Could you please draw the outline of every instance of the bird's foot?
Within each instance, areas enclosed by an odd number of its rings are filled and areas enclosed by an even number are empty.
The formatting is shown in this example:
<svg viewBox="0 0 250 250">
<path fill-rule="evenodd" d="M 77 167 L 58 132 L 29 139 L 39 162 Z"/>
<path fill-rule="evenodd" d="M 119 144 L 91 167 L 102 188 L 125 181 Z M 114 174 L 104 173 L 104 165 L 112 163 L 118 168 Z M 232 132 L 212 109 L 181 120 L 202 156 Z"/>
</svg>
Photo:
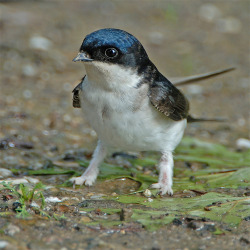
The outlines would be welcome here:
<svg viewBox="0 0 250 250">
<path fill-rule="evenodd" d="M 173 195 L 173 191 L 170 185 L 168 185 L 161 183 L 155 183 L 150 186 L 150 187 L 154 189 L 159 189 L 159 193 L 160 195 L 164 195 L 167 194 L 171 196 Z"/>
<path fill-rule="evenodd" d="M 82 176 L 78 177 L 74 177 L 69 180 L 71 182 L 72 182 L 74 186 L 77 185 L 83 185 L 83 184 L 87 186 L 92 186 L 94 183 L 96 179 L 96 176 L 92 175 L 87 175 L 83 174 Z"/>
</svg>

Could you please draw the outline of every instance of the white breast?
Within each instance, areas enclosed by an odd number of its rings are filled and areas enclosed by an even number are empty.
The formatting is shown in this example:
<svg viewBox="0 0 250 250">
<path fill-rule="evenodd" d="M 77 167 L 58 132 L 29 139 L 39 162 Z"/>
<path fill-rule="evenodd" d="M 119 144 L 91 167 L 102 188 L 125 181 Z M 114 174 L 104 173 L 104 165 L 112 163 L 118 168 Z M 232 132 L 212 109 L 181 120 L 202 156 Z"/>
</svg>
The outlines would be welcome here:
<svg viewBox="0 0 250 250">
<path fill-rule="evenodd" d="M 138 84 L 141 80 L 133 71 L 122 68 L 116 65 L 111 65 L 99 62 L 92 62 L 85 65 L 87 75 L 83 83 L 81 105 L 86 119 L 97 133 L 98 137 L 108 146 L 114 148 L 119 148 L 123 150 L 140 151 L 165 151 L 163 150 L 173 151 L 180 141 L 183 135 L 184 130 L 186 126 L 186 120 L 176 122 L 169 119 L 154 108 L 151 103 L 147 95 L 148 91 L 148 85 L 144 84 L 137 88 Z"/>
</svg>

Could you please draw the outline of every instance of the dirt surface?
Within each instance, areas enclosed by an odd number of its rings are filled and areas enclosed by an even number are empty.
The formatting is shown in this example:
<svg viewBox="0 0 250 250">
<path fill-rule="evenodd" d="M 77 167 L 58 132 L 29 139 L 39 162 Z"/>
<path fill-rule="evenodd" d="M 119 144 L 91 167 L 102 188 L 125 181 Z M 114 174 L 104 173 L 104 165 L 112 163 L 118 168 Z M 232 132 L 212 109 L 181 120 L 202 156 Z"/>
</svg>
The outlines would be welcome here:
<svg viewBox="0 0 250 250">
<path fill-rule="evenodd" d="M 30 217 L 23 219 L 16 217 L 14 201 L 19 197 L 10 194 L 8 187 L 2 190 L 0 226 L 1 233 L 0 248 L 13 249 L 189 249 L 244 249 L 249 247 L 249 215 L 236 227 L 230 227 L 224 222 L 196 219 L 185 216 L 179 217 L 157 230 L 148 230 L 146 224 L 129 219 L 142 204 L 136 203 L 120 203 L 104 199 L 105 195 L 114 197 L 136 191 L 141 185 L 131 179 L 99 180 L 95 187 L 74 189 L 65 183 L 71 175 L 84 171 L 84 164 L 79 166 L 79 161 L 85 162 L 89 160 L 97 140 L 96 134 L 85 122 L 80 110 L 72 107 L 72 91 L 84 74 L 83 64 L 72 62 L 85 35 L 95 30 L 108 27 L 124 29 L 138 38 L 159 70 L 167 77 L 189 75 L 203 73 L 233 66 L 236 70 L 227 74 L 202 83 L 181 88 L 191 102 L 191 113 L 196 116 L 207 117 L 223 117 L 228 119 L 226 123 L 214 124 L 191 124 L 186 131 L 187 136 L 223 145 L 228 149 L 233 151 L 242 150 L 236 140 L 249 137 L 249 40 L 249 16 L 250 4 L 248 0 L 230 1 L 105 1 L 90 1 L 0 1 L 0 70 L 0 168 L 11 170 L 11 174 L 0 172 L 1 178 L 22 179 L 32 189 L 38 180 L 45 185 L 42 189 L 46 202 L 45 211 L 48 216 L 40 216 L 36 209 L 29 206 Z M 222 190 L 216 188 L 212 191 L 238 197 L 249 197 L 249 189 L 245 188 Z M 106 164 L 121 165 L 125 170 L 131 167 L 131 161 L 126 157 L 108 157 Z M 141 167 L 138 163 L 137 170 L 150 175 L 156 175 L 155 170 L 149 166 Z M 188 194 L 178 189 L 173 198 L 184 198 Z M 54 166 L 60 166 L 59 173 L 47 173 Z M 99 223 L 89 223 L 107 219 L 111 225 Z M 190 167 L 199 169 L 204 167 L 195 163 Z M 40 207 L 43 200 L 40 196 L 36 201 Z M 190 191 L 191 197 L 203 195 Z M 184 163 L 178 161 L 177 166 L 183 167 Z M 41 176 L 34 172 L 43 170 Z M 105 208 L 117 210 L 105 212 Z M 60 203 L 51 198 L 60 198 Z M 126 219 L 121 218 L 124 212 Z"/>
</svg>

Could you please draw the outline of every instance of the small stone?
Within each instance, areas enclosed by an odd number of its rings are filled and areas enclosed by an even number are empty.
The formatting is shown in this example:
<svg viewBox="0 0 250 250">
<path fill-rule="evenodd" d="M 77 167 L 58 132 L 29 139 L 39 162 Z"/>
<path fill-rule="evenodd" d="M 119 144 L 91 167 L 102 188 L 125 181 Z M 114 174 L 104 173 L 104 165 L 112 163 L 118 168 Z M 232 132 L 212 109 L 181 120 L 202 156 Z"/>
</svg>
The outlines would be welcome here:
<svg viewBox="0 0 250 250">
<path fill-rule="evenodd" d="M 45 202 L 52 203 L 57 203 L 62 201 L 57 197 L 47 197 L 46 199 L 45 197 Z"/>
<path fill-rule="evenodd" d="M 102 196 L 103 198 L 104 194 L 96 194 L 98 195 L 94 195 L 90 196 L 90 199 L 95 200 L 102 200 Z"/>
<path fill-rule="evenodd" d="M 72 209 L 72 208 L 66 205 L 59 205 L 55 207 L 55 211 L 62 212 L 63 213 L 67 213 L 71 211 Z"/>
<path fill-rule="evenodd" d="M 207 206 L 203 208 L 205 209 L 203 210 L 207 211 L 211 211 L 213 209 L 211 207 Z"/>
<path fill-rule="evenodd" d="M 88 223 L 92 221 L 92 219 L 87 216 L 82 216 L 80 220 L 80 222 L 86 224 L 84 223 Z"/>
<path fill-rule="evenodd" d="M 45 51 L 49 49 L 50 48 L 52 44 L 50 40 L 44 37 L 40 36 L 33 36 L 32 38 L 31 36 L 29 43 L 31 48 L 36 49 L 45 50 Z"/>
<path fill-rule="evenodd" d="M 213 22 L 218 18 L 221 16 L 221 12 L 215 5 L 208 3 L 209 4 L 204 4 L 200 7 L 199 12 L 199 14 L 200 18 L 208 22 Z"/>
<path fill-rule="evenodd" d="M 205 223 L 204 228 L 205 231 L 214 232 L 216 231 L 216 228 L 214 224 L 210 223 Z"/>
<path fill-rule="evenodd" d="M 28 65 L 24 65 L 22 68 L 22 71 L 25 76 L 30 76 L 30 77 L 35 75 L 36 73 L 36 69 L 34 68 L 35 67 L 29 64 L 26 64 Z"/>
<path fill-rule="evenodd" d="M 222 32 L 223 33 L 239 33 L 241 30 L 242 25 L 240 21 L 240 20 L 237 19 L 233 17 L 229 17 L 227 18 L 219 19 L 217 23 L 216 24 L 218 31 Z"/>
<path fill-rule="evenodd" d="M 2 249 L 6 248 L 9 244 L 9 242 L 2 240 L 0 240 L 0 249 Z"/>
<path fill-rule="evenodd" d="M 35 184 L 39 183 L 39 180 L 35 178 L 29 177 L 23 177 L 25 178 L 14 179 L 8 178 L 1 181 L 0 183 L 4 182 L 9 183 L 13 184 L 11 185 L 25 184 L 32 183 L 30 184 Z"/>
<path fill-rule="evenodd" d="M 81 207 L 88 207 L 89 205 L 89 201 L 84 200 L 84 201 L 79 203 L 78 206 Z"/>
<path fill-rule="evenodd" d="M 25 178 L 15 179 L 11 179 L 9 178 L 4 180 L 1 182 L 5 181 L 3 182 L 11 183 L 13 185 L 23 184 L 27 184 L 28 182 Z"/>
<path fill-rule="evenodd" d="M 27 89 L 23 91 L 23 97 L 26 99 L 30 99 L 32 96 L 32 92 L 28 89 Z"/>
<path fill-rule="evenodd" d="M 19 233 L 21 231 L 20 228 L 12 224 L 9 224 L 5 230 L 4 231 L 6 235 L 13 236 L 17 233 Z"/>
<path fill-rule="evenodd" d="M 149 35 L 149 39 L 151 43 L 155 45 L 159 45 L 162 44 L 164 39 L 164 35 L 162 33 L 155 31 L 154 32 L 150 32 Z"/>
<path fill-rule="evenodd" d="M 152 195 L 151 191 L 148 189 L 146 189 L 143 193 L 144 196 L 148 198 L 150 198 Z"/>
<path fill-rule="evenodd" d="M 40 182 L 38 179 L 31 177 L 26 177 L 28 176 L 24 177 L 28 182 L 32 184 L 36 184 Z"/>
<path fill-rule="evenodd" d="M 0 178 L 5 178 L 11 176 L 12 176 L 12 172 L 9 170 L 4 168 L 0 168 Z"/>
<path fill-rule="evenodd" d="M 236 143 L 236 147 L 239 149 L 249 149 L 250 147 L 250 140 L 244 138 L 240 138 L 238 139 L 237 139 Z"/>
<path fill-rule="evenodd" d="M 30 205 L 30 207 L 39 208 L 41 207 L 34 201 L 32 201 Z"/>
<path fill-rule="evenodd" d="M 71 122 L 72 121 L 72 117 L 70 115 L 66 114 L 63 116 L 63 121 L 66 122 Z"/>
<path fill-rule="evenodd" d="M 182 225 L 182 221 L 179 219 L 175 218 L 172 223 L 177 226 L 178 226 Z"/>
<path fill-rule="evenodd" d="M 189 228 L 196 230 L 200 230 L 204 227 L 204 223 L 203 223 L 199 221 L 192 221 L 188 223 L 187 226 Z"/>
<path fill-rule="evenodd" d="M 191 85 L 187 87 L 187 93 L 191 95 L 199 95 L 203 93 L 203 88 L 201 86 L 195 85 Z"/>
</svg>

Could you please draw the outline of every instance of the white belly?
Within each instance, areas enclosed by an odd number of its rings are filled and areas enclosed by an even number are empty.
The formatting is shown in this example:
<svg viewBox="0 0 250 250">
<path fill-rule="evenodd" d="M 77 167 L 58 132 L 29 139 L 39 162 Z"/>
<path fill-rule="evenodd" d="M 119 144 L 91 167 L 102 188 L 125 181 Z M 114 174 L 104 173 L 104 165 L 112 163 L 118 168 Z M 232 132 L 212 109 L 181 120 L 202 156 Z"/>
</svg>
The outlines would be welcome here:
<svg viewBox="0 0 250 250">
<path fill-rule="evenodd" d="M 144 85 L 138 89 L 132 88 L 117 92 L 100 89 L 98 87 L 91 83 L 86 82 L 83 86 L 81 105 L 86 119 L 97 133 L 99 139 L 107 145 L 108 147 L 131 151 L 173 151 L 180 141 L 183 135 L 184 130 L 186 126 L 186 120 L 176 122 L 168 118 L 155 109 L 150 102 L 147 96 L 148 86 Z"/>
</svg>

